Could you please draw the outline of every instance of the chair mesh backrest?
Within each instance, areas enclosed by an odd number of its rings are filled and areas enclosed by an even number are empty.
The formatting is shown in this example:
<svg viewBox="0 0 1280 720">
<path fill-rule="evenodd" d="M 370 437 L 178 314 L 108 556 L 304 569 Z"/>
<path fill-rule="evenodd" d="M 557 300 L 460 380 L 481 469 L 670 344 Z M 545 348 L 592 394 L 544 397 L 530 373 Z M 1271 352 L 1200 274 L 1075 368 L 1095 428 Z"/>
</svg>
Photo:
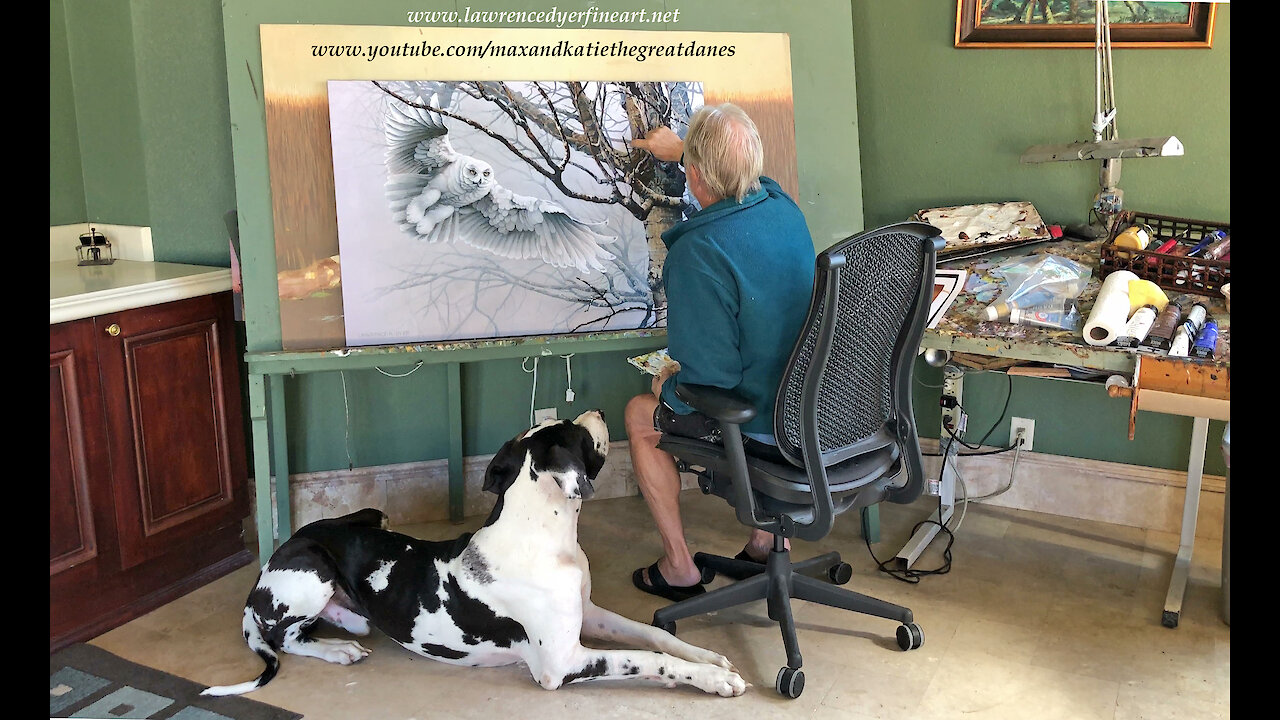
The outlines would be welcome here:
<svg viewBox="0 0 1280 720">
<path fill-rule="evenodd" d="M 910 331 L 924 276 L 922 238 L 917 232 L 889 231 L 852 237 L 824 252 L 831 255 L 842 254 L 847 258 L 843 267 L 824 270 L 819 263 L 809 315 L 780 387 L 775 412 L 775 433 L 782 453 L 798 465 L 804 464 L 800 438 L 802 418 L 802 389 L 823 321 L 828 286 L 838 275 L 839 295 L 832 345 L 818 391 L 817 428 L 825 466 L 855 454 L 854 445 L 881 430 L 894 412 L 894 378 L 899 336 Z"/>
</svg>

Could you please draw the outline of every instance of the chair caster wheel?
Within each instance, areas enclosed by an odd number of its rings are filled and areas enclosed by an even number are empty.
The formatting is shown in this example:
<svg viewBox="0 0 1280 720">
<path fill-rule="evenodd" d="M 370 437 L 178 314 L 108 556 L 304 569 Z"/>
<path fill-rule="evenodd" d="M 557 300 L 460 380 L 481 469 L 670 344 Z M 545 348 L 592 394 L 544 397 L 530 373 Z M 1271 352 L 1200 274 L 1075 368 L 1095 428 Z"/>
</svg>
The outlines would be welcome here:
<svg viewBox="0 0 1280 720">
<path fill-rule="evenodd" d="M 708 584 L 712 582 L 716 575 L 716 571 L 710 567 L 699 567 L 701 575 L 700 579 L 702 584 Z"/>
<path fill-rule="evenodd" d="M 672 621 L 661 623 L 656 620 L 651 624 L 661 629 L 674 636 L 676 633 L 676 623 Z"/>
<path fill-rule="evenodd" d="M 828 569 L 827 574 L 832 583 L 839 585 L 844 585 L 850 581 L 852 574 L 852 567 L 847 563 L 841 562 Z"/>
<path fill-rule="evenodd" d="M 897 630 L 896 636 L 899 647 L 904 651 L 916 649 L 922 646 L 924 639 L 923 631 L 918 625 L 913 622 L 901 625 Z"/>
<path fill-rule="evenodd" d="M 775 688 L 779 694 L 792 699 L 798 698 L 803 690 L 805 682 L 804 674 L 802 670 L 783 666 L 780 670 L 775 681 Z"/>
</svg>

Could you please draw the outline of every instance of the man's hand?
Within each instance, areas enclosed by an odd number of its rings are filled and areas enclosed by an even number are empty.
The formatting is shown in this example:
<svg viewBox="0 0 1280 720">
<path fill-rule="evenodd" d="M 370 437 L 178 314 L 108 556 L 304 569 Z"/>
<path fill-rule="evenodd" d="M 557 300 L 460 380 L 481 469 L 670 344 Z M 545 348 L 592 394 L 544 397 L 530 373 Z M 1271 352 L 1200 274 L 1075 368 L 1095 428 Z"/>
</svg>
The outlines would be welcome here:
<svg viewBox="0 0 1280 720">
<path fill-rule="evenodd" d="M 648 151 L 657 159 L 665 161 L 679 161 L 683 155 L 684 143 L 677 134 L 667 127 L 663 126 L 651 130 L 646 138 L 632 140 L 632 147 Z"/>
<path fill-rule="evenodd" d="M 666 379 L 677 373 L 680 369 L 679 362 L 672 362 L 662 368 L 658 375 L 655 376 L 651 384 L 651 389 L 654 395 L 661 401 L 661 392 L 662 386 Z"/>
</svg>

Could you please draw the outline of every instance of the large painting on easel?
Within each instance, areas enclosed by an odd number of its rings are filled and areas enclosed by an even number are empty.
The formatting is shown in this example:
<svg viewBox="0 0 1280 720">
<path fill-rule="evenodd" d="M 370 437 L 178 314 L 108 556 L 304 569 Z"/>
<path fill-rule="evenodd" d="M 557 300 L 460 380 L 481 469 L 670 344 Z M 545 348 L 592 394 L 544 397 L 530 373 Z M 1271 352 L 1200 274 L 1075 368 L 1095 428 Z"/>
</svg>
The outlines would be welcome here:
<svg viewBox="0 0 1280 720">
<path fill-rule="evenodd" d="M 660 271 L 666 254 L 660 233 L 695 210 L 679 164 L 658 162 L 628 144 L 661 123 L 682 134 L 690 113 L 700 105 L 734 102 L 754 118 L 765 145 L 765 172 L 799 201 L 788 39 L 784 34 L 542 30 L 300 25 L 262 25 L 261 34 L 265 116 L 282 345 L 286 350 L 596 332 L 661 327 L 666 323 Z M 549 53 L 543 56 L 409 57 L 371 51 L 431 44 L 456 48 L 469 44 L 529 48 L 646 47 L 643 63 L 628 54 Z"/>
<path fill-rule="evenodd" d="M 328 91 L 347 346 L 657 327 L 666 324 L 659 258 L 651 259 L 650 246 L 693 206 L 679 164 L 658 162 L 648 153 L 630 148 L 631 137 L 659 124 L 684 135 L 690 114 L 703 103 L 701 82 L 331 81 Z"/>
</svg>

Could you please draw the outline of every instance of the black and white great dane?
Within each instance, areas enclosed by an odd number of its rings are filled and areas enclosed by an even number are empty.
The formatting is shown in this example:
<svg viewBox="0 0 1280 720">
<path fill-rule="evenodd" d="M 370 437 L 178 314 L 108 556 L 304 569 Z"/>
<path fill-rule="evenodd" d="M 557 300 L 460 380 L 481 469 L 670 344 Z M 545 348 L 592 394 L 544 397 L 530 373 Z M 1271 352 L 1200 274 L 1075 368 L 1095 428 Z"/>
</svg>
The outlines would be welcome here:
<svg viewBox="0 0 1280 720">
<path fill-rule="evenodd" d="M 247 645 L 267 663 L 257 680 L 205 689 L 204 695 L 241 694 L 262 687 L 277 674 L 280 650 L 346 665 L 362 660 L 370 651 L 354 640 L 310 637 L 319 619 L 362 637 L 374 626 L 414 653 L 452 664 L 489 667 L 524 662 L 537 683 L 547 689 L 588 680 L 621 679 L 658 681 L 670 688 L 683 683 L 723 696 L 741 696 L 747 685 L 724 656 L 686 643 L 663 631 L 593 605 L 588 560 L 578 543 L 577 526 L 582 501 L 594 492 L 592 483 L 603 466 L 608 448 L 608 431 L 601 412 L 592 409 L 574 420 L 543 421 L 504 444 L 487 468 L 483 488 L 500 496 L 483 528 L 450 541 L 427 541 L 386 530 L 387 515 L 373 508 L 307 524 L 281 545 L 263 568 L 245 606 L 242 626 Z M 582 639 L 641 646 L 646 650 L 603 650 L 582 646 Z"/>
</svg>

